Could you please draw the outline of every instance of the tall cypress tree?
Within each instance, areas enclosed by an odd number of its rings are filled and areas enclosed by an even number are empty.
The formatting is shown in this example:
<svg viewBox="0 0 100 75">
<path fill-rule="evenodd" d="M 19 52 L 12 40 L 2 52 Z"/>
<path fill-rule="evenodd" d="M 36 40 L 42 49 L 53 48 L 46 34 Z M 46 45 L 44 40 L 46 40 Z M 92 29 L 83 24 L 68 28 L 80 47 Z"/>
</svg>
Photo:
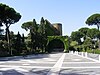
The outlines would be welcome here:
<svg viewBox="0 0 100 75">
<path fill-rule="evenodd" d="M 26 45 L 25 40 L 24 34 L 22 34 L 21 41 L 21 51 L 26 51 L 27 49 Z"/>
<path fill-rule="evenodd" d="M 25 42 L 25 38 L 23 33 L 22 35 L 22 40 L 23 44 Z"/>
<path fill-rule="evenodd" d="M 19 55 L 22 51 L 21 50 L 21 36 L 19 32 L 18 31 L 16 42 L 16 48 Z"/>
<path fill-rule="evenodd" d="M 47 34 L 46 29 L 46 22 L 42 16 L 40 23 L 40 25 L 41 31 L 40 29 L 41 33 L 41 40 L 42 48 L 42 52 L 45 51 L 47 40 L 47 36 L 46 32 Z"/>
<path fill-rule="evenodd" d="M 41 45 L 42 51 L 43 53 L 44 43 L 43 45 L 44 34 L 43 36 L 44 32 L 44 22 L 45 22 L 43 17 L 42 16 L 40 23 L 40 29 L 41 41 Z"/>
</svg>

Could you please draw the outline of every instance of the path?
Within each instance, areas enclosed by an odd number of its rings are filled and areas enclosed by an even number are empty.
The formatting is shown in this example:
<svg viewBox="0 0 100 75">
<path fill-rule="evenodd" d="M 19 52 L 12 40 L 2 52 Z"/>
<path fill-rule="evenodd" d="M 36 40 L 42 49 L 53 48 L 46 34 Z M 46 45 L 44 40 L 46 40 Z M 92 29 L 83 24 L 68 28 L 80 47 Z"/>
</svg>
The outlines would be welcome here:
<svg viewBox="0 0 100 75">
<path fill-rule="evenodd" d="M 50 54 L 36 55 L 32 55 L 25 58 L 26 59 L 20 58 L 14 59 L 6 61 L 0 61 L 0 75 L 100 75 L 100 63 L 96 62 L 92 60 L 88 59 L 75 55 L 67 53 L 53 53 L 55 54 Z"/>
</svg>

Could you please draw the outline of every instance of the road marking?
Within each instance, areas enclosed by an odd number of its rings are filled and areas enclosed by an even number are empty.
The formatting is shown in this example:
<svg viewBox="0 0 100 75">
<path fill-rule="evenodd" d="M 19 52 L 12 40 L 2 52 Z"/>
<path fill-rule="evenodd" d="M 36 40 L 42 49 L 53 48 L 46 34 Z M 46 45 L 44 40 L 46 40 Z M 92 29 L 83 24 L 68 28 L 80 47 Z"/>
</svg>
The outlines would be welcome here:
<svg viewBox="0 0 100 75">
<path fill-rule="evenodd" d="M 83 69 L 88 68 L 99 68 L 100 70 L 100 66 L 91 66 L 89 67 L 61 67 L 61 69 L 65 69 L 72 68 L 78 69 L 79 68 L 85 68 Z"/>
<path fill-rule="evenodd" d="M 21 64 L 24 65 L 31 65 L 29 64 Z"/>
<path fill-rule="evenodd" d="M 51 61 L 40 61 L 42 62 L 38 61 L 27 60 L 28 63 L 46 63 L 44 64 L 51 63 L 57 63 L 55 61 L 49 62 Z"/>
<path fill-rule="evenodd" d="M 20 64 L 24 63 L 22 64 L 27 63 L 41 63 L 39 64 L 43 63 L 48 64 L 48 63 L 52 63 L 53 64 L 57 62 L 53 61 L 49 62 L 51 61 L 43 61 L 39 62 L 41 61 L 28 60 L 23 60 L 25 61 L 7 61 L 8 64 L 9 63 L 22 63 Z M 6 62 L 0 62 L 0 65 L 2 63 L 6 63 Z"/>
<path fill-rule="evenodd" d="M 9 65 L 0 65 L 0 67 L 8 68 L 6 67 L 11 68 L 11 67 L 14 68 L 20 68 L 18 67 L 25 68 L 53 68 L 51 67 L 38 66 L 21 66 Z M 0 68 L 0 70 L 1 70 L 1 69 Z"/>
<path fill-rule="evenodd" d="M 12 67 L 10 68 L 1 68 L 0 71 L 2 71 L 13 70 L 13 69 L 19 71 L 28 72 L 30 71 L 20 68 L 16 67 Z"/>
<path fill-rule="evenodd" d="M 90 64 L 88 63 L 94 63 L 95 64 L 99 62 L 63 62 L 63 64 L 77 64 L 86 63 Z"/>
<path fill-rule="evenodd" d="M 47 75 L 58 75 L 60 71 L 60 69 L 63 63 L 63 61 L 65 57 L 66 53 L 64 53 L 61 57 L 60 59 L 59 57 L 59 60 L 57 62 L 48 73 Z"/>
<path fill-rule="evenodd" d="M 0 72 L 1 70 L 4 71 L 9 70 L 14 68 L 9 67 L 11 68 L 0 68 Z"/>
<path fill-rule="evenodd" d="M 32 62 L 8 62 L 12 64 L 12 63 L 16 64 L 14 63 L 18 64 L 17 63 L 25 64 L 26 63 L 32 64 L 30 63 L 36 63 L 40 64 L 42 63 L 45 64 L 43 63 L 48 64 L 53 64 L 57 62 L 48 62 L 44 61 L 46 62 L 40 61 L 42 62 L 38 61 L 35 62 L 36 61 L 34 61 Z M 6 63 L 5 62 L 5 64 L 6 64 Z"/>
<path fill-rule="evenodd" d="M 81 56 L 82 55 L 77 55 L 77 56 L 88 59 L 89 60 L 90 60 L 100 63 L 100 61 L 98 60 L 87 57 Z M 76 55 L 75 53 L 74 55 Z"/>
<path fill-rule="evenodd" d="M 0 62 L 0 64 L 5 63 L 7 62 Z"/>
<path fill-rule="evenodd" d="M 81 59 L 71 59 L 74 61 L 79 61 L 83 59 Z"/>
</svg>

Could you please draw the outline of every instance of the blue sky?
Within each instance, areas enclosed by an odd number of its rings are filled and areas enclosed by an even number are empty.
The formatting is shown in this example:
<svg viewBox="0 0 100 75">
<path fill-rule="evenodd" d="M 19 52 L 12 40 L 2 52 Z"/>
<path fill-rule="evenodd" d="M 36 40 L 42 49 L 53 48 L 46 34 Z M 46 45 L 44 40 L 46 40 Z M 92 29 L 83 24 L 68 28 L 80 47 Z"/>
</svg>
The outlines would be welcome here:
<svg viewBox="0 0 100 75">
<path fill-rule="evenodd" d="M 29 21 L 32 21 L 32 19 L 36 19 L 37 23 L 39 23 L 42 16 L 43 17 L 45 18 L 43 19 L 47 19 L 52 23 L 62 23 L 63 31 L 63 35 L 69 35 L 70 37 L 71 32 L 74 31 L 75 31 L 83 27 L 87 27 L 91 28 L 91 27 L 86 25 L 85 22 L 87 18 L 91 15 L 95 13 L 100 13 L 100 0 L 0 0 L 0 2 L 8 5 L 11 7 L 12 7 L 23 16 L 22 17 L 20 20 L 20 21 L 13 25 L 11 25 L 10 30 L 14 31 L 15 33 L 15 35 L 18 31 L 22 34 L 23 33 L 26 35 L 29 33 L 25 31 L 25 30 L 21 28 L 22 23 Z M 94 27 L 96 28 L 96 26 L 91 26 Z"/>
</svg>

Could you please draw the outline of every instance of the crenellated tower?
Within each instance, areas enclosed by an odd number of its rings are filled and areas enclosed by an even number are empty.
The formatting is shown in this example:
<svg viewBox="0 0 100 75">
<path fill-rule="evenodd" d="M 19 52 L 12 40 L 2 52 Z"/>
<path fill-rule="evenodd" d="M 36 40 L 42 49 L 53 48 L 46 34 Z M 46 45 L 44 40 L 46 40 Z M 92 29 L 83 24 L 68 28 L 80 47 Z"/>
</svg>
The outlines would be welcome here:
<svg viewBox="0 0 100 75">
<path fill-rule="evenodd" d="M 52 24 L 54 28 L 55 28 L 59 31 L 59 35 L 62 36 L 62 24 L 60 23 L 55 23 L 53 24 Z"/>
</svg>

